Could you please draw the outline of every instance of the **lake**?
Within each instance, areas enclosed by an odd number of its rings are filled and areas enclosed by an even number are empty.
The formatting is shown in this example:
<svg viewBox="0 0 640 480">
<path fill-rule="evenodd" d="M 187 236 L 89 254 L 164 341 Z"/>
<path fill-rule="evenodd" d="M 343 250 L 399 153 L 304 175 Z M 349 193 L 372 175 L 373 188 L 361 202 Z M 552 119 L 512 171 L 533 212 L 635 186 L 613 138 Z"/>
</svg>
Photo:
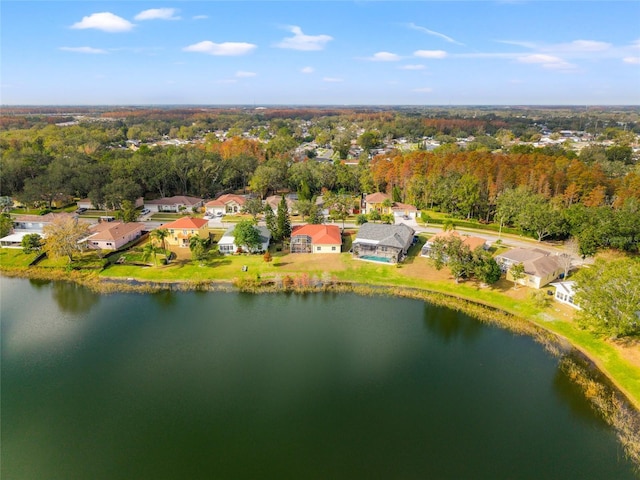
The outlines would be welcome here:
<svg viewBox="0 0 640 480">
<path fill-rule="evenodd" d="M 410 299 L 320 293 L 306 295 L 181 292 L 99 295 L 71 283 L 1 278 L 2 478 L 9 480 L 36 479 L 193 479 L 197 478 L 310 479 L 626 479 L 636 478 L 612 430 L 594 413 L 579 390 L 558 368 L 558 361 L 530 339 L 479 322 L 461 313 Z"/>
</svg>

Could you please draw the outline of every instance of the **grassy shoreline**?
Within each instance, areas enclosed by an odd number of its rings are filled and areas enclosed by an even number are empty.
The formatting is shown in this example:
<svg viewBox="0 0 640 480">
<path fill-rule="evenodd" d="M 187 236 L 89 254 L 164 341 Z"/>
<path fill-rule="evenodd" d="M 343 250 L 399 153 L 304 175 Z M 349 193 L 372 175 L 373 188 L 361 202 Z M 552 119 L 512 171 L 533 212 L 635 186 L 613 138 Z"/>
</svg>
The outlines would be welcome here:
<svg viewBox="0 0 640 480">
<path fill-rule="evenodd" d="M 258 256 L 220 259 L 218 263 L 193 267 L 201 274 L 184 276 L 180 269 L 188 268 L 186 264 L 151 268 L 113 265 L 100 272 L 59 268 L 21 267 L 0 262 L 0 273 L 6 276 L 51 280 L 73 281 L 100 293 L 132 292 L 149 293 L 167 289 L 212 291 L 216 290 L 267 293 L 293 292 L 302 293 L 326 291 L 355 293 L 361 295 L 383 295 L 418 299 L 464 312 L 484 322 L 502 327 L 516 334 L 530 336 L 552 354 L 560 358 L 561 366 L 582 389 L 594 408 L 610 423 L 618 435 L 629 457 L 640 468 L 640 369 L 626 361 L 612 345 L 577 327 L 548 308 L 540 308 L 528 302 L 506 296 L 504 290 L 480 287 L 472 282 L 457 284 L 449 280 L 428 280 L 412 277 L 405 267 L 382 266 L 355 261 L 346 256 L 341 258 L 340 267 L 329 271 L 316 270 L 309 261 L 303 266 L 289 265 L 280 258 L 275 265 L 265 264 Z M 249 263 L 249 272 L 242 272 L 239 267 Z"/>
</svg>

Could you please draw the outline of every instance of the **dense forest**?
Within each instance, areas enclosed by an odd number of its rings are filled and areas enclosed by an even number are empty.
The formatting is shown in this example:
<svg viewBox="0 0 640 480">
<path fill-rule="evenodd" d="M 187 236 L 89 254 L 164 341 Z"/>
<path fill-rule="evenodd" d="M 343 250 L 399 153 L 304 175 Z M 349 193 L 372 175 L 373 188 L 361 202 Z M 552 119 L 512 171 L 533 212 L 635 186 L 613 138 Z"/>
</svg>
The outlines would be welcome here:
<svg viewBox="0 0 640 480">
<path fill-rule="evenodd" d="M 439 109 L 239 108 L 110 108 L 29 108 L 5 110 L 0 120 L 0 195 L 14 198 L 26 204 L 49 209 L 57 199 L 89 198 L 93 204 L 119 209 L 123 201 L 183 194 L 213 199 L 221 193 L 235 191 L 265 196 L 275 192 L 296 191 L 305 199 L 328 191 L 356 196 L 381 190 L 392 195 L 395 201 L 412 204 L 416 207 L 448 213 L 454 217 L 515 227 L 538 239 L 576 237 L 583 255 L 591 255 L 601 246 L 636 251 L 640 237 L 640 166 L 633 147 L 638 145 L 639 109 L 506 109 L 470 108 Z M 545 133 L 558 136 L 564 130 L 576 130 L 590 139 L 578 152 L 568 142 L 538 147 L 533 144 Z M 331 160 L 316 160 L 316 150 L 299 150 L 308 143 L 335 152 Z M 416 145 L 411 149 L 394 148 L 399 139 Z M 425 138 L 437 142 L 437 149 L 425 149 Z M 359 156 L 350 157 L 350 148 L 359 146 Z"/>
</svg>

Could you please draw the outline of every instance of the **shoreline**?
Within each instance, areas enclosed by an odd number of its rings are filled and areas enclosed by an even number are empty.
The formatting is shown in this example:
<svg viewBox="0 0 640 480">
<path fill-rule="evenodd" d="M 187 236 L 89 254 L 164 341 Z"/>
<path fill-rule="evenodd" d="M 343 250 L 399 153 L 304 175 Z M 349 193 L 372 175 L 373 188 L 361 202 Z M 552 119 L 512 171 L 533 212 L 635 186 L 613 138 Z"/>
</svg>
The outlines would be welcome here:
<svg viewBox="0 0 640 480">
<path fill-rule="evenodd" d="M 300 294 L 327 293 L 350 293 L 366 296 L 372 295 L 414 299 L 462 312 L 486 324 L 505 329 L 516 335 L 526 335 L 539 344 L 550 354 L 558 359 L 560 368 L 580 387 L 591 405 L 615 431 L 627 455 L 640 471 L 640 406 L 636 400 L 591 354 L 579 345 L 559 333 L 545 327 L 535 320 L 520 316 L 484 302 L 425 288 L 389 285 L 370 285 L 352 282 L 335 281 L 319 286 L 295 286 L 279 287 L 267 280 L 243 281 L 236 279 L 225 281 L 184 281 L 168 280 L 158 282 L 133 278 L 99 277 L 92 272 L 71 271 L 39 268 L 17 269 L 4 268 L 0 266 L 0 276 L 41 280 L 73 282 L 84 286 L 99 294 L 126 293 L 146 294 L 169 290 L 174 291 L 216 291 L 261 294 L 269 293 L 273 294 L 292 293 Z"/>
</svg>

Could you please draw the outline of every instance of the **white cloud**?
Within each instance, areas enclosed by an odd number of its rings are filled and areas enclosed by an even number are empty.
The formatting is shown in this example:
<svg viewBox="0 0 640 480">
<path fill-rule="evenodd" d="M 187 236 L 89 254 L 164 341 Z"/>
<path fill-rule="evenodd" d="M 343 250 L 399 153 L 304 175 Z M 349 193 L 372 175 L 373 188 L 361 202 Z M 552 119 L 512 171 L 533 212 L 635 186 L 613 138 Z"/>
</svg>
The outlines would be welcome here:
<svg viewBox="0 0 640 480">
<path fill-rule="evenodd" d="M 178 20 L 181 18 L 179 16 L 175 16 L 178 10 L 174 8 L 160 8 L 156 9 L 151 9 L 145 10 L 137 14 L 134 19 L 139 21 L 160 19 L 161 20 Z"/>
<path fill-rule="evenodd" d="M 564 44 L 560 44 L 553 46 L 549 47 L 548 50 L 560 51 L 569 52 L 591 52 L 604 51 L 609 49 L 612 45 L 612 44 L 605 42 L 589 40 L 576 40 L 569 43 Z"/>
<path fill-rule="evenodd" d="M 315 51 L 322 50 L 329 41 L 334 39 L 328 35 L 317 35 L 313 36 L 304 34 L 299 26 L 292 26 L 287 28 L 295 35 L 292 37 L 288 37 L 275 45 L 280 48 L 290 49 L 304 51 Z"/>
<path fill-rule="evenodd" d="M 197 15 L 192 17 L 193 20 L 200 20 L 207 19 L 210 17 L 207 15 Z"/>
<path fill-rule="evenodd" d="M 60 47 L 60 50 L 65 51 L 77 53 L 90 54 L 105 54 L 109 53 L 105 50 L 86 46 L 84 47 Z"/>
<path fill-rule="evenodd" d="M 418 50 L 414 52 L 414 56 L 422 58 L 439 59 L 444 58 L 447 56 L 447 52 L 446 52 L 442 50 Z"/>
<path fill-rule="evenodd" d="M 244 71 L 239 71 L 237 72 L 236 72 L 235 76 L 241 78 L 247 78 L 254 77 L 258 74 L 254 72 Z"/>
<path fill-rule="evenodd" d="M 429 93 L 433 92 L 433 89 L 429 87 L 422 87 L 420 88 L 416 88 L 412 90 L 413 92 L 422 93 Z"/>
<path fill-rule="evenodd" d="M 409 28 L 434 36 L 438 37 L 450 43 L 453 43 L 464 47 L 464 43 L 459 42 L 448 36 L 438 32 L 417 25 L 413 23 L 409 23 L 408 26 Z"/>
<path fill-rule="evenodd" d="M 394 61 L 398 61 L 402 58 L 398 55 L 393 53 L 382 51 L 384 52 L 379 52 L 375 53 L 372 57 L 366 58 L 371 61 L 390 62 Z"/>
<path fill-rule="evenodd" d="M 412 71 L 423 70 L 426 68 L 425 65 L 419 64 L 409 64 L 407 65 L 403 65 L 398 67 L 399 69 Z"/>
<path fill-rule="evenodd" d="M 624 59 L 623 57 L 623 62 L 631 64 L 640 64 L 640 57 L 625 57 Z"/>
<path fill-rule="evenodd" d="M 313 67 L 307 66 L 305 68 L 304 66 L 301 70 L 300 69 L 301 73 L 308 74 L 314 73 L 315 69 Z"/>
<path fill-rule="evenodd" d="M 203 41 L 183 48 L 183 51 L 203 53 L 205 54 L 217 56 L 238 56 L 247 54 L 253 51 L 257 47 L 254 44 L 242 42 L 230 42 L 216 43 L 209 41 Z"/>
<path fill-rule="evenodd" d="M 540 64 L 543 68 L 562 70 L 566 70 L 575 68 L 575 65 L 567 62 L 561 58 L 556 56 L 544 54 L 531 54 L 524 56 L 518 57 L 517 60 L 522 63 L 531 64 Z"/>
<path fill-rule="evenodd" d="M 323 80 L 324 82 L 333 83 L 342 82 L 343 80 L 344 79 L 333 77 L 324 77 Z"/>
<path fill-rule="evenodd" d="M 123 18 L 108 12 L 102 12 L 100 13 L 96 13 L 83 17 L 81 21 L 76 23 L 71 26 L 72 29 L 96 29 L 112 33 L 130 31 L 135 25 Z"/>
</svg>

